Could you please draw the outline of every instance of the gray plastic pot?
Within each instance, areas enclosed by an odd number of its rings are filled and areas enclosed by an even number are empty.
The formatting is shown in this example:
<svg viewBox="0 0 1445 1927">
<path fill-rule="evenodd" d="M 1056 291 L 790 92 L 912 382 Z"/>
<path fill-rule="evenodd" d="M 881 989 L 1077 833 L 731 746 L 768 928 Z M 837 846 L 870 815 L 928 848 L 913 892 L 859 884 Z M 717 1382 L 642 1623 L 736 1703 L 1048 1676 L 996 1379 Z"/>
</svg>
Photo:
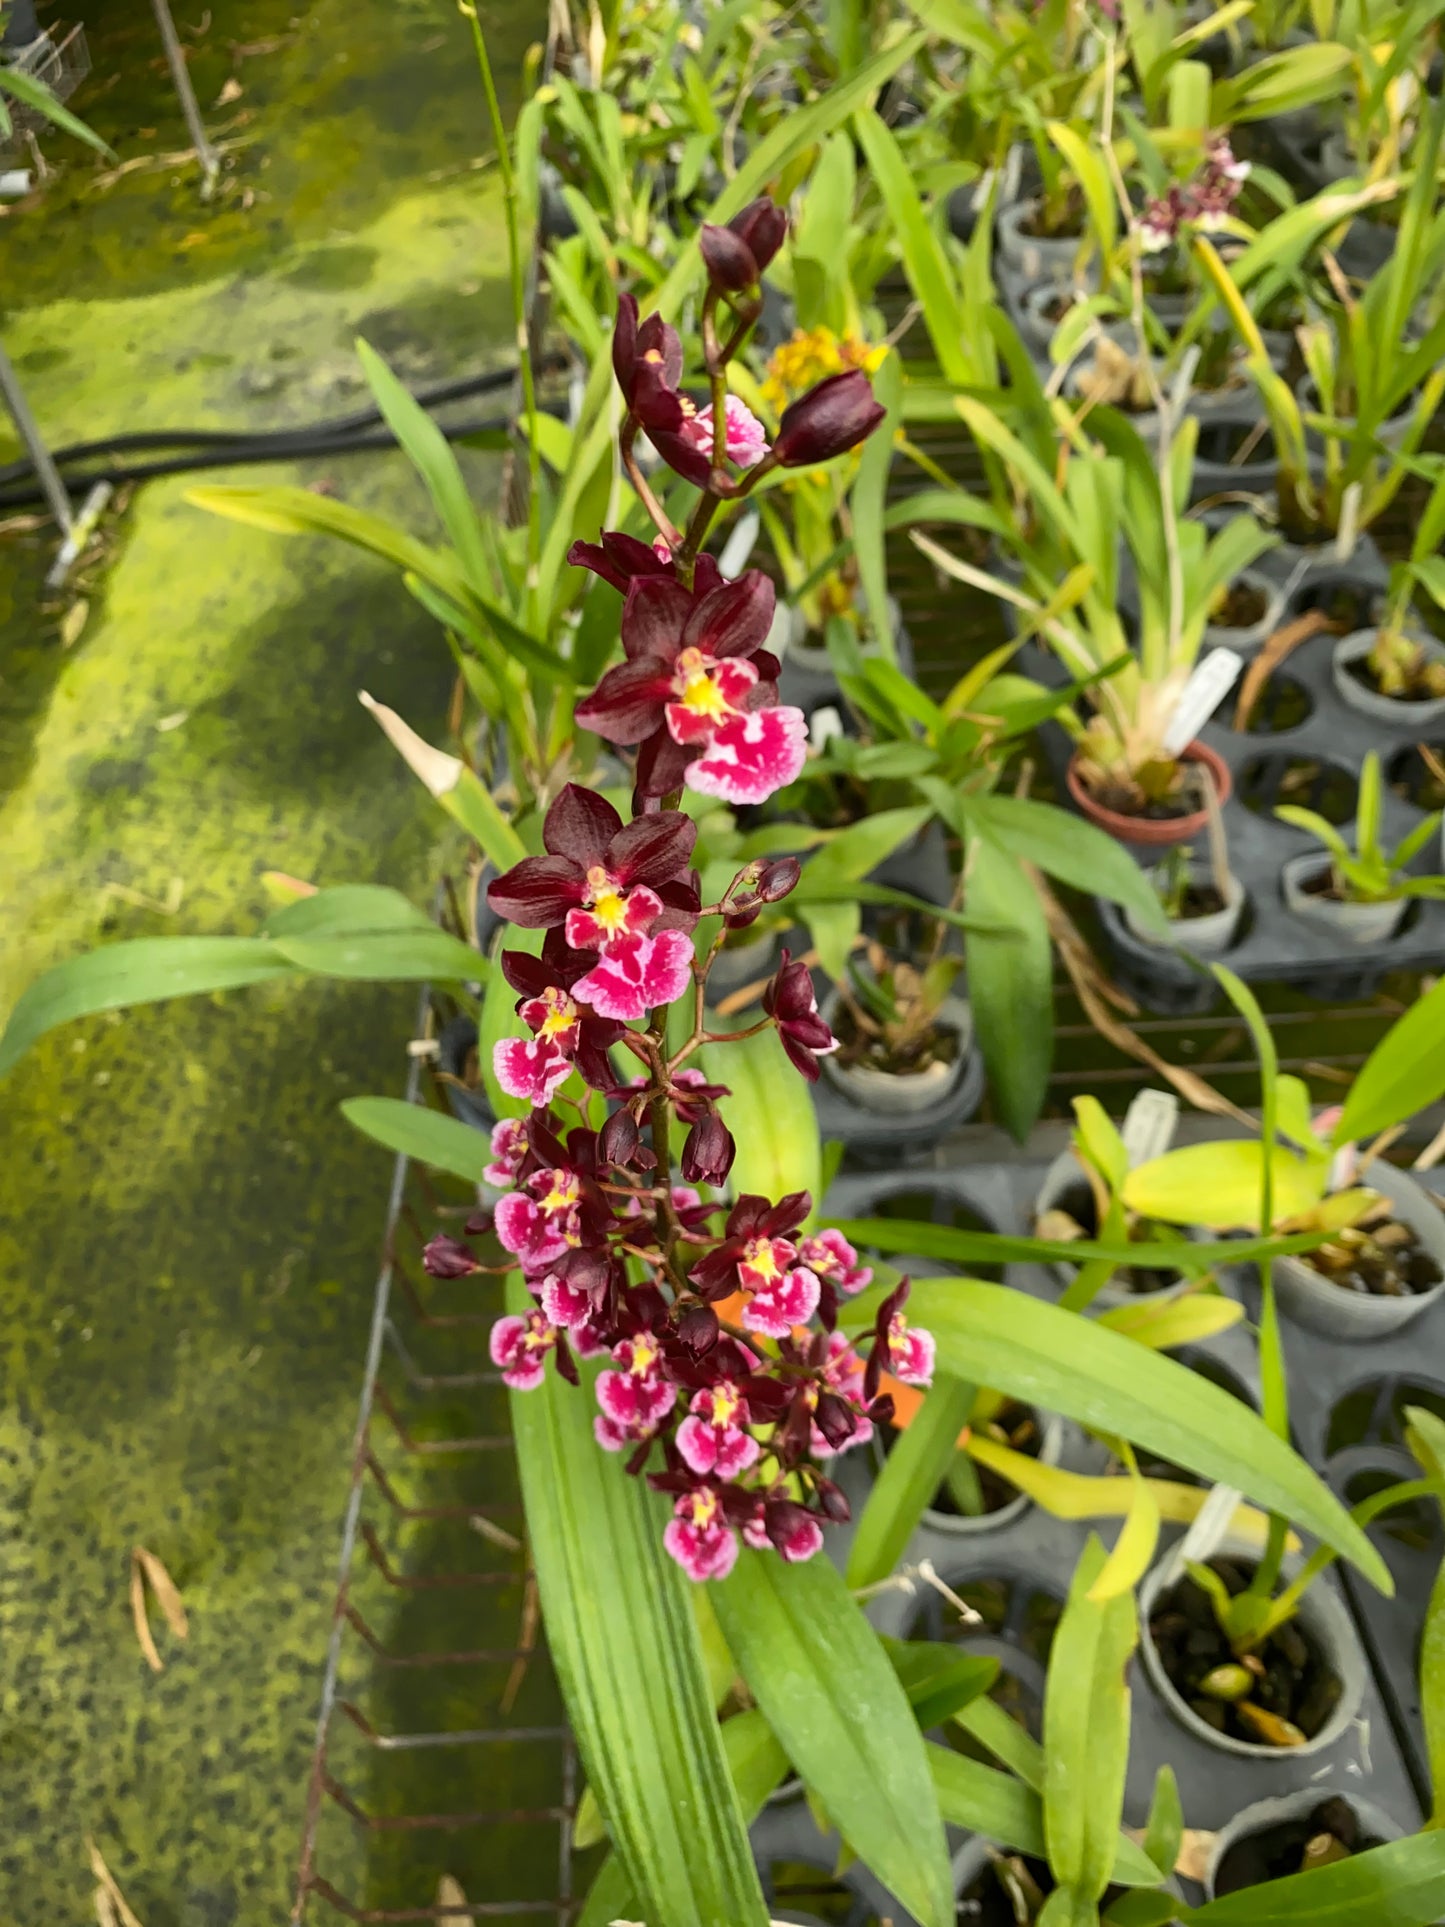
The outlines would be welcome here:
<svg viewBox="0 0 1445 1927">
<path fill-rule="evenodd" d="M 1347 706 L 1372 719 L 1398 727 L 1429 727 L 1445 716 L 1445 697 L 1406 699 L 1385 695 L 1362 684 L 1349 670 L 1368 656 L 1374 645 L 1379 630 L 1370 628 L 1351 632 L 1338 640 L 1332 654 L 1332 674 L 1336 691 Z M 1445 646 L 1429 634 L 1412 626 L 1404 631 L 1409 642 L 1422 645 L 1427 661 L 1445 665 Z"/>
<path fill-rule="evenodd" d="M 830 1083 L 861 1109 L 886 1117 L 908 1117 L 936 1106 L 952 1094 L 963 1081 L 974 1047 L 974 1023 L 971 1005 L 961 996 L 949 995 L 942 1004 L 935 1027 L 958 1034 L 959 1048 L 951 1063 L 934 1062 L 918 1073 L 890 1073 L 865 1065 L 840 1065 L 835 1054 L 821 1058 L 823 1074 Z M 825 1002 L 823 1015 L 834 1030 L 841 1000 L 835 990 Z"/>
<path fill-rule="evenodd" d="M 1344 1341 L 1374 1340 L 1401 1329 L 1430 1309 L 1445 1292 L 1445 1281 L 1428 1291 L 1399 1298 L 1380 1297 L 1348 1291 L 1332 1283 L 1300 1257 L 1285 1257 L 1274 1260 L 1273 1274 L 1279 1307 L 1291 1321 L 1323 1336 Z M 1387 1197 L 1399 1219 L 1415 1231 L 1422 1244 L 1445 1272 L 1445 1217 L 1432 1197 L 1409 1173 L 1378 1160 L 1368 1168 L 1360 1182 Z"/>
<path fill-rule="evenodd" d="M 1066 283 L 1076 281 L 1075 265 L 1085 244 L 1085 236 L 1061 237 L 1033 236 L 1024 231 L 1026 223 L 1033 220 L 1039 209 L 1039 199 L 1033 198 L 1002 207 L 997 214 L 995 228 L 997 250 L 1002 261 L 1020 277 L 1031 282 L 1046 279 Z M 1097 276 L 1096 266 L 1085 271 L 1088 284 L 1094 286 Z"/>
<path fill-rule="evenodd" d="M 1001 1529 L 1013 1523 L 1033 1502 L 1026 1493 L 1019 1492 L 1014 1499 L 994 1512 L 973 1516 L 948 1513 L 927 1506 L 922 1516 L 926 1524 L 939 1533 L 958 1538 L 971 1538 Z M 1063 1422 L 1056 1414 L 1033 1409 L 1041 1424 L 1042 1436 L 1036 1462 L 1049 1466 L 1057 1466 L 1062 1452 L 1064 1434 Z"/>
<path fill-rule="evenodd" d="M 1283 621 L 1286 599 L 1281 585 L 1257 569 L 1245 569 L 1237 579 L 1241 585 L 1258 590 L 1266 596 L 1267 604 L 1264 613 L 1257 622 L 1247 627 L 1239 628 L 1212 623 L 1206 626 L 1202 647 L 1225 647 L 1244 658 L 1254 657 Z"/>
<path fill-rule="evenodd" d="M 1320 1731 L 1301 1746 L 1283 1749 L 1241 1740 L 1218 1731 L 1194 1713 L 1167 1675 L 1148 1625 L 1152 1611 L 1162 1594 L 1176 1583 L 1174 1547 L 1148 1573 L 1139 1592 L 1140 1657 L 1151 1686 L 1172 1717 L 1198 1740 L 1218 1751 L 1255 1760 L 1295 1760 L 1324 1750 L 1341 1738 L 1357 1715 L 1365 1689 L 1367 1669 L 1358 1634 L 1348 1612 L 1326 1578 L 1314 1583 L 1303 1597 L 1296 1618 L 1317 1645 L 1340 1680 L 1341 1692 L 1335 1709 Z M 1228 1535 L 1215 1549 L 1215 1554 L 1257 1564 L 1261 1547 Z M 1297 1554 L 1282 1561 L 1282 1578 L 1287 1584 L 1297 1576 L 1304 1562 Z"/>
<path fill-rule="evenodd" d="M 1217 956 L 1227 951 L 1233 942 L 1246 902 L 1244 885 L 1232 873 L 1228 876 L 1224 908 L 1206 915 L 1192 918 L 1167 918 L 1170 936 L 1162 940 L 1136 918 L 1132 910 L 1125 906 L 1123 914 L 1130 931 L 1139 941 L 1162 947 L 1166 942 L 1179 945 L 1201 956 Z M 1213 872 L 1206 861 L 1190 863 L 1191 879 L 1199 883 L 1213 883 Z"/>
<path fill-rule="evenodd" d="M 1216 1880 L 1228 1854 L 1242 1841 L 1288 1822 L 1304 1819 L 1327 1798 L 1342 1798 L 1354 1812 L 1366 1836 L 1382 1843 L 1403 1837 L 1403 1827 L 1380 1808 L 1352 1791 L 1337 1790 L 1326 1783 L 1255 1803 L 1243 1810 L 1217 1834 L 1207 1862 L 1203 1883 L 1207 1900 L 1216 1899 Z"/>
<path fill-rule="evenodd" d="M 1281 871 L 1281 889 L 1286 905 L 1296 917 L 1329 933 L 1336 941 L 1364 946 L 1380 942 L 1392 936 L 1402 920 L 1407 906 L 1405 899 L 1364 903 L 1337 901 L 1308 891 L 1304 885 L 1329 865 L 1329 857 L 1309 851 L 1286 862 Z"/>
<path fill-rule="evenodd" d="M 954 1856 L 952 1862 L 955 1895 L 961 1896 L 973 1882 L 984 1873 L 990 1862 L 990 1844 L 979 1835 L 970 1837 Z M 1183 1898 L 1175 1880 L 1171 1879 L 1164 1883 L 1162 1890 L 1178 1900 Z M 966 1918 L 960 1910 L 958 1919 L 961 1924 Z"/>
<path fill-rule="evenodd" d="M 1080 1182 L 1086 1182 L 1084 1167 L 1071 1148 L 1060 1154 L 1049 1167 L 1034 1205 L 1033 1220 L 1035 1225 L 1045 1212 L 1061 1202 L 1062 1198 Z M 1102 1309 L 1131 1304 L 1166 1302 L 1180 1295 L 1190 1282 L 1181 1274 L 1170 1279 L 1169 1273 L 1160 1273 L 1160 1277 L 1168 1281 L 1150 1293 L 1134 1293 L 1114 1283 L 1106 1284 L 1091 1302 Z M 1047 1268 L 1062 1290 L 1066 1291 L 1076 1278 L 1079 1267 L 1069 1262 L 1049 1262 Z"/>
</svg>

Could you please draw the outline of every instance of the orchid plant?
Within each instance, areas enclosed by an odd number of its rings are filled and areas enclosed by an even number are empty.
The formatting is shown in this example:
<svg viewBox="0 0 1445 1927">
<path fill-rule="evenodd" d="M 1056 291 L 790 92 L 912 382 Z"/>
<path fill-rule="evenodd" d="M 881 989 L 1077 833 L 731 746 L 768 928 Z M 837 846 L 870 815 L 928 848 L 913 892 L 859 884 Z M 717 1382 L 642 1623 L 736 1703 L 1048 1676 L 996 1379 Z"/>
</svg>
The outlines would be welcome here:
<svg viewBox="0 0 1445 1927">
<path fill-rule="evenodd" d="M 906 1280 L 882 1301 L 866 1351 L 836 1331 L 840 1295 L 858 1293 L 873 1277 L 840 1234 L 810 1231 L 811 1198 L 742 1195 L 725 1217 L 695 1187 L 726 1181 L 736 1150 L 720 1106 L 727 1093 L 695 1067 L 699 1049 L 750 1034 L 712 1029 L 706 1006 L 708 973 L 728 930 L 744 928 L 796 886 L 801 868 L 793 856 L 744 864 L 715 903 L 703 904 L 690 869 L 698 825 L 679 805 L 683 787 L 732 805 L 759 804 L 797 777 L 805 755 L 804 716 L 777 701 L 777 663 L 764 648 L 774 617 L 774 585 L 756 569 L 729 583 L 702 545 L 721 501 L 742 499 L 772 470 L 826 462 L 862 442 L 883 416 L 861 371 L 831 375 L 786 408 L 770 448 L 754 416 L 727 389 L 727 370 L 759 315 L 758 280 L 784 238 L 785 216 L 764 196 L 726 226 L 707 226 L 700 242 L 709 277 L 700 324 L 710 402 L 702 407 L 683 391 L 684 351 L 678 331 L 623 296 L 612 352 L 624 408 L 619 457 L 658 528 L 653 546 L 612 530 L 571 556 L 622 591 L 622 660 L 576 708 L 579 723 L 636 755 L 630 820 L 597 793 L 569 784 L 546 813 L 543 855 L 525 858 L 489 886 L 490 907 L 515 927 L 546 931 L 539 956 L 507 950 L 501 961 L 528 1035 L 497 1042 L 494 1069 L 502 1089 L 532 1106 L 530 1117 L 497 1125 L 487 1177 L 504 1195 L 472 1224 L 507 1255 L 491 1266 L 467 1243 L 442 1235 L 427 1248 L 427 1267 L 443 1277 L 520 1266 L 532 1304 L 493 1327 L 491 1353 L 513 1390 L 536 1389 L 548 1365 L 575 1380 L 574 1356 L 610 1355 L 596 1382 L 596 1439 L 674 1499 L 665 1547 L 695 1581 L 726 1575 L 743 1540 L 796 1563 L 819 1550 L 826 1521 L 847 1517 L 846 1500 L 823 1468 L 835 1453 L 864 1442 L 892 1404 L 879 1385 L 885 1368 L 907 1385 L 931 1381 L 933 1340 L 905 1318 Z M 819 1013 L 808 969 L 784 955 L 751 1031 L 775 1028 L 795 1069 L 810 1080 L 837 1043 Z M 701 494 L 684 531 L 673 525 L 640 465 L 641 436 Z M 617 1096 L 617 1109 L 595 1129 L 587 1100 L 560 1096 L 575 1067 L 590 1090 Z M 710 951 L 695 958 L 692 932 L 704 916 L 723 920 Z M 630 1083 L 611 1062 L 625 1050 L 642 1069 Z M 674 1172 L 674 1126 L 686 1127 Z"/>
</svg>

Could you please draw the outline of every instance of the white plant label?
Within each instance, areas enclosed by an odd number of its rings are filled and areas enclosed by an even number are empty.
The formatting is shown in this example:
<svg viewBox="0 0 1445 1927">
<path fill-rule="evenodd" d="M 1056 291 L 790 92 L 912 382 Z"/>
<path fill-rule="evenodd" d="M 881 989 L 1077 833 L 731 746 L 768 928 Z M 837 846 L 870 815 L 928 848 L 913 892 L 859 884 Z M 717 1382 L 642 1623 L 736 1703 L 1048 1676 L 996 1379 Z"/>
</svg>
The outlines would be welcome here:
<svg viewBox="0 0 1445 1927">
<path fill-rule="evenodd" d="M 1242 657 L 1231 648 L 1214 648 L 1197 663 L 1182 693 L 1162 745 L 1167 755 L 1177 756 L 1194 737 L 1235 681 L 1242 667 Z"/>
<path fill-rule="evenodd" d="M 1134 1169 L 1165 1153 L 1169 1147 L 1177 1125 L 1179 1106 L 1177 1098 L 1171 1093 L 1147 1088 L 1138 1094 L 1131 1103 L 1122 1124 L 1121 1135 L 1130 1169 Z"/>
<path fill-rule="evenodd" d="M 1218 1483 L 1210 1491 L 1184 1537 L 1179 1543 L 1170 1561 L 1166 1576 L 1166 1585 L 1173 1585 L 1184 1573 L 1187 1564 L 1205 1564 L 1223 1541 L 1242 1497 L 1238 1490 Z"/>
</svg>

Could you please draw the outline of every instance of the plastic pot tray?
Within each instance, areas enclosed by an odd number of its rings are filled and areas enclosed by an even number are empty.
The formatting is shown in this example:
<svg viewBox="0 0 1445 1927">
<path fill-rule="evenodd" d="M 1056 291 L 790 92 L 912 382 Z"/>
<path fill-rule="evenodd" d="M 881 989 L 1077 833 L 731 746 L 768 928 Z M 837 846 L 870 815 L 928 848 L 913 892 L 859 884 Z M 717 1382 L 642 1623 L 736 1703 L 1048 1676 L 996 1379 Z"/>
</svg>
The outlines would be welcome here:
<svg viewBox="0 0 1445 1927">
<path fill-rule="evenodd" d="M 1124 1817 L 1127 1824 L 1143 1823 L 1158 1766 L 1174 1767 L 1187 1826 L 1217 1830 L 1252 1802 L 1300 1790 L 1364 1795 L 1410 1832 L 1420 1825 L 1424 1768 L 1413 1679 L 1424 1605 L 1440 1556 L 1440 1545 L 1417 1551 L 1398 1545 L 1377 1526 L 1373 1536 L 1396 1574 L 1400 1593 L 1388 1602 L 1362 1582 L 1323 1578 L 1348 1605 L 1368 1661 L 1360 1715 L 1335 1743 L 1302 1757 L 1285 1752 L 1261 1760 L 1217 1751 L 1182 1727 L 1154 1691 L 1137 1656 L 1131 1665 L 1132 1731 Z M 956 1639 L 963 1648 L 997 1656 L 1018 1685 L 1018 1701 L 1038 1714 L 1050 1624 L 1090 1530 L 1109 1540 L 1118 1528 L 1109 1522 L 1064 1522 L 1031 1506 L 998 1527 L 950 1531 L 923 1521 L 901 1561 L 911 1568 L 926 1559 L 954 1589 L 990 1584 L 995 1608 L 989 1626 L 969 1630 L 928 1586 L 881 1592 L 867 1606 L 873 1623 L 890 1634 Z M 1445 1357 L 1445 1306 L 1440 1306 L 1399 1336 L 1367 1346 L 1337 1344 L 1286 1324 L 1284 1334 L 1298 1447 L 1338 1490 L 1351 1488 L 1361 1470 L 1397 1476 L 1408 1468 L 1391 1416 L 1400 1403 L 1427 1396 L 1445 1411 L 1445 1365 L 1435 1378 L 1420 1363 Z M 1047 1157 L 886 1174 L 852 1174 L 836 1180 L 826 1207 L 832 1217 L 868 1217 L 900 1193 L 931 1192 L 941 1223 L 960 1210 L 1000 1231 L 1026 1235 Z M 837 1843 L 820 1836 L 803 1800 L 770 1805 L 754 1834 L 759 1855 L 831 1868 Z M 1252 1402 L 1259 1400 L 1258 1357 L 1251 1326 L 1244 1324 L 1175 1356 Z M 1061 1464 L 1078 1471 L 1098 1471 L 1105 1462 L 1104 1449 L 1066 1421 Z M 1052 1302 L 1059 1297 L 1059 1284 L 1043 1264 L 1013 1264 L 1004 1269 L 1008 1285 Z M 839 1459 L 837 1475 L 858 1511 L 873 1480 L 872 1458 L 861 1449 Z M 1231 1267 L 1220 1285 L 1249 1304 L 1252 1292 Z M 877 1884 L 849 1872 L 844 1881 L 865 1905 Z M 846 1563 L 849 1527 L 830 1543 L 834 1558 Z M 1199 1900 L 1199 1891 L 1182 1882 L 1186 1899 Z M 928 1271 L 941 1274 L 952 1268 L 930 1260 Z M 1166 1528 L 1165 1550 L 1179 1530 Z M 908 1918 L 891 1902 L 895 1922 Z"/>
<path fill-rule="evenodd" d="M 1393 936 L 1361 944 L 1336 940 L 1285 908 L 1280 874 L 1290 858 L 1323 850 L 1310 836 L 1274 819 L 1272 809 L 1280 801 L 1299 802 L 1333 818 L 1349 842 L 1357 777 L 1370 750 L 1379 752 L 1385 778 L 1381 842 L 1392 848 L 1426 813 L 1394 790 L 1392 778 L 1418 742 L 1445 738 L 1445 725 L 1373 720 L 1350 707 L 1336 690 L 1330 662 L 1337 637 L 1325 632 L 1301 644 L 1274 674 L 1255 714 L 1275 699 L 1303 713 L 1279 729 L 1236 732 L 1231 725 L 1238 683 L 1199 734 L 1230 765 L 1234 792 L 1222 810 L 1232 868 L 1248 900 L 1235 943 L 1221 958 L 1246 981 L 1285 982 L 1323 997 L 1348 1001 L 1367 996 L 1391 970 L 1433 971 L 1445 964 L 1445 904 L 1416 901 Z M 1205 1010 L 1219 999 L 1214 980 L 1178 951 L 1136 938 L 1118 908 L 1101 900 L 1096 906 L 1118 981 L 1151 1009 L 1174 1015 Z M 1362 541 L 1351 560 L 1288 548 L 1266 555 L 1256 566 L 1286 586 L 1285 621 L 1343 589 L 1358 594 L 1366 604 L 1383 589 L 1387 573 L 1373 544 Z M 1063 730 L 1051 724 L 1042 736 L 1061 793 L 1071 747 Z M 1437 873 L 1441 854 L 1433 839 L 1410 866 L 1418 874 Z M 1057 667 L 1038 650 L 1026 650 L 1032 673 L 1041 669 L 1058 681 Z"/>
</svg>

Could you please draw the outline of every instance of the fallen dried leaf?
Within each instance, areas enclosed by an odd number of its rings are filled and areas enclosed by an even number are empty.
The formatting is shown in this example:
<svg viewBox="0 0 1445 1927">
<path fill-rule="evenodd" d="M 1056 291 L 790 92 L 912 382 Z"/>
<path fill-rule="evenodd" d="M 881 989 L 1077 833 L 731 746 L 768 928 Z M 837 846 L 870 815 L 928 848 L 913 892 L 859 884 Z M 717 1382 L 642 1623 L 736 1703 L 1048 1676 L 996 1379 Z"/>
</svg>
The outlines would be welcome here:
<svg viewBox="0 0 1445 1927">
<path fill-rule="evenodd" d="M 68 649 L 77 642 L 84 629 L 88 616 L 90 604 L 86 597 L 78 597 L 67 609 L 60 623 L 59 636 L 62 647 Z"/>
<path fill-rule="evenodd" d="M 190 711 L 182 710 L 170 714 L 163 718 L 158 720 L 155 726 L 158 733 L 169 733 L 181 727 L 189 719 Z"/>
<path fill-rule="evenodd" d="M 228 105 L 242 97 L 244 89 L 235 76 L 231 76 L 225 82 L 214 103 L 218 107 Z"/>
<path fill-rule="evenodd" d="M 1216 1831 L 1186 1828 L 1182 1832 L 1174 1871 L 1185 1878 L 1202 1885 L 1210 1858 L 1217 1838 Z"/>
<path fill-rule="evenodd" d="M 179 250 L 190 250 L 208 244 L 211 237 L 208 233 L 200 231 L 193 231 L 182 238 L 177 245 Z"/>
<path fill-rule="evenodd" d="M 182 1641 L 187 1639 L 189 1629 L 187 1615 L 180 1595 L 163 1563 L 148 1548 L 133 1547 L 130 1589 L 130 1599 L 137 1637 L 148 1664 L 157 1673 L 164 1669 L 150 1629 L 146 1601 L 146 1583 L 150 1586 L 165 1620 L 175 1636 Z"/>
<path fill-rule="evenodd" d="M 1241 683 L 1232 727 L 1240 733 L 1248 729 L 1254 706 L 1273 672 L 1304 641 L 1323 631 L 1340 634 L 1340 624 L 1332 621 L 1322 610 L 1313 609 L 1286 623 L 1267 638 L 1258 656 L 1249 664 Z"/>
<path fill-rule="evenodd" d="M 438 1910 L 443 1912 L 467 1910 L 469 1906 L 467 1897 L 459 1882 L 451 1876 L 444 1874 L 439 1878 L 436 1892 L 435 1905 Z"/>
<path fill-rule="evenodd" d="M 98 1918 L 104 1927 L 108 1927 L 107 1915 L 102 1912 L 102 1896 L 109 1911 L 109 1921 L 119 1921 L 121 1927 L 141 1927 L 141 1923 L 130 1908 L 91 1836 L 86 1835 L 85 1840 L 91 1871 L 98 1884 L 96 1897 Z"/>
</svg>

